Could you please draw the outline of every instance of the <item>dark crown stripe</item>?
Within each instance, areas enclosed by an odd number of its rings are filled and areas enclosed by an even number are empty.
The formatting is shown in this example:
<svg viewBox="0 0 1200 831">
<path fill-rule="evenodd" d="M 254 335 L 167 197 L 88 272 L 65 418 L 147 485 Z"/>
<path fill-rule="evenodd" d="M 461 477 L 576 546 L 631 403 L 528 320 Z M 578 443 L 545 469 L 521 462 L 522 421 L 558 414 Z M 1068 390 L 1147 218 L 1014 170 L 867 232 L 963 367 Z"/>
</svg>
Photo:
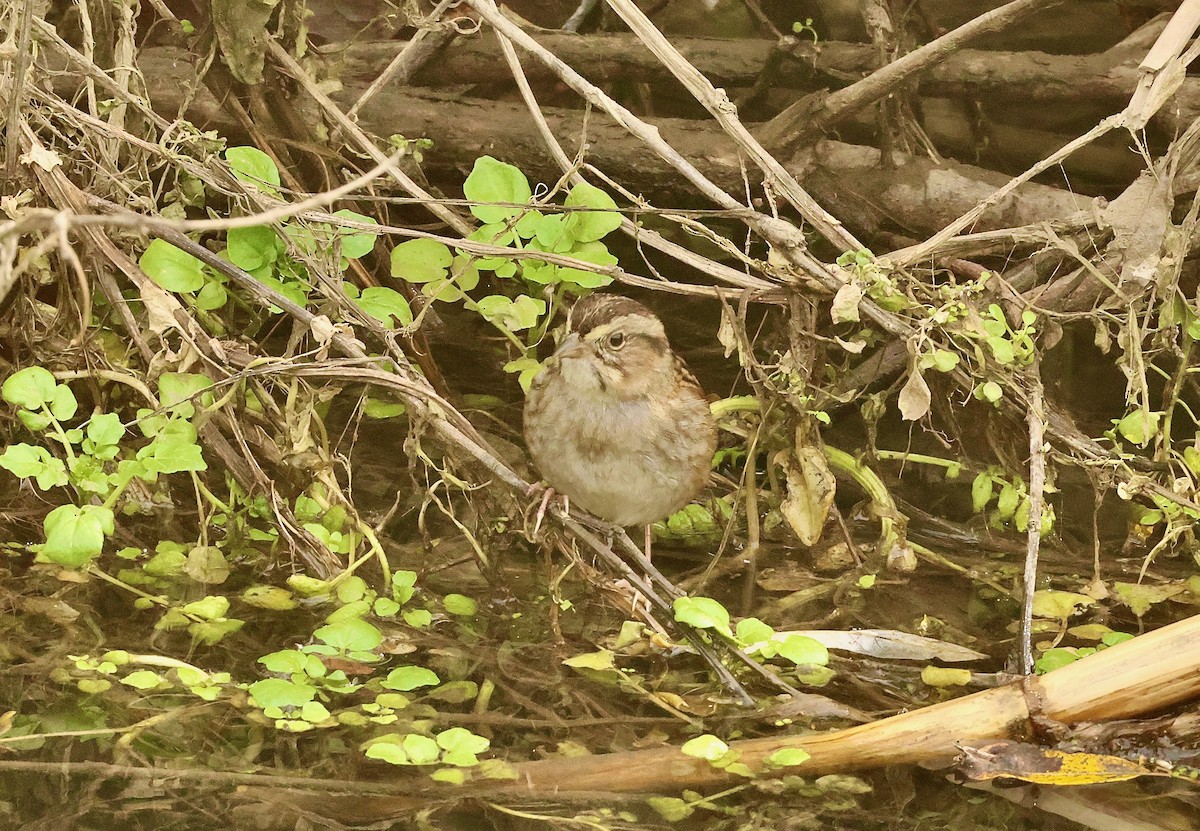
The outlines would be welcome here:
<svg viewBox="0 0 1200 831">
<path fill-rule="evenodd" d="M 571 330 L 583 337 L 597 327 L 606 324 L 624 315 L 639 315 L 654 318 L 653 313 L 639 302 L 619 295 L 601 294 L 593 294 L 577 302 L 571 313 Z"/>
</svg>

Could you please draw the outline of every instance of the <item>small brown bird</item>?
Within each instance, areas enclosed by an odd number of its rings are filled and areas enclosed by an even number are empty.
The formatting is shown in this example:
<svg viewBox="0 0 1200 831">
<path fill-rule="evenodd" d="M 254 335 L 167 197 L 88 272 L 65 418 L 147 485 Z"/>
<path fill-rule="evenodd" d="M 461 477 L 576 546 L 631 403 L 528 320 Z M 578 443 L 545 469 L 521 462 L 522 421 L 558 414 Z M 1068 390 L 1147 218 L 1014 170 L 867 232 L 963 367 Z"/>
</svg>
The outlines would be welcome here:
<svg viewBox="0 0 1200 831">
<path fill-rule="evenodd" d="M 593 294 L 575 303 L 569 318 L 569 333 L 532 385 L 524 408 L 524 432 L 533 461 L 552 488 L 592 514 L 620 526 L 649 525 L 686 505 L 706 484 L 718 433 L 701 388 L 680 358 L 672 352 L 660 319 L 635 300 L 608 294 Z"/>
</svg>

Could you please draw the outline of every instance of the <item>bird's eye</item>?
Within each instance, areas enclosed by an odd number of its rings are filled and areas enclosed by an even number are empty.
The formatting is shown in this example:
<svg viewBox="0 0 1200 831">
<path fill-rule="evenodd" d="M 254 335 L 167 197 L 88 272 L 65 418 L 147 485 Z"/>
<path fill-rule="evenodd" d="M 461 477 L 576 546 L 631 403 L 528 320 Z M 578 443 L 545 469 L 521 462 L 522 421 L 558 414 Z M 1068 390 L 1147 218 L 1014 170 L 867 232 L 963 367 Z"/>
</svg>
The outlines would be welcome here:
<svg viewBox="0 0 1200 831">
<path fill-rule="evenodd" d="M 622 332 L 612 332 L 607 338 L 607 343 L 610 348 L 615 349 L 620 349 L 625 345 L 626 337 Z"/>
</svg>

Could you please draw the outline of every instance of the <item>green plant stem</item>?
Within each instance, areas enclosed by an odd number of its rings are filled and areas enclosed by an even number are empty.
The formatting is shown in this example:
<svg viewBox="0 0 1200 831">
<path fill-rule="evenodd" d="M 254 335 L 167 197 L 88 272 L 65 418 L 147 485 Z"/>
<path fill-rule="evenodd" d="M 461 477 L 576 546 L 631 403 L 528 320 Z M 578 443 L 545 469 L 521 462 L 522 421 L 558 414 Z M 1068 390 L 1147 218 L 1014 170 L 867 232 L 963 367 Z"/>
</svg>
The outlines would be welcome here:
<svg viewBox="0 0 1200 831">
<path fill-rule="evenodd" d="M 73 472 L 77 461 L 71 443 L 67 437 L 61 425 L 51 412 L 47 405 L 43 404 L 40 411 L 50 420 L 48 426 L 52 427 L 53 435 L 62 443 L 67 459 L 67 469 Z"/>
<path fill-rule="evenodd" d="M 193 480 L 199 492 L 209 504 L 216 508 L 221 512 L 227 514 L 232 513 L 232 508 L 221 500 L 206 487 L 195 471 L 192 471 Z"/>
<path fill-rule="evenodd" d="M 130 475 L 125 477 L 115 486 L 102 503 L 102 507 L 112 510 L 115 506 L 118 500 L 128 486 L 134 476 Z"/>
<path fill-rule="evenodd" d="M 824 445 L 824 451 L 829 461 L 832 466 L 848 474 L 866 491 L 873 501 L 894 515 L 897 511 L 895 503 L 883 481 L 871 470 L 860 462 L 852 455 L 829 445 Z M 883 517 L 887 519 L 886 512 Z"/>
<path fill-rule="evenodd" d="M 730 796 L 748 788 L 748 785 L 738 785 L 720 792 L 704 796 L 694 801 L 686 803 L 690 806 L 694 806 L 710 804 L 717 804 L 718 800 Z"/>
<path fill-rule="evenodd" d="M 171 608 L 170 601 L 161 596 L 152 595 L 126 583 L 106 573 L 94 565 L 89 565 L 87 569 L 87 573 L 113 585 L 145 599 L 163 608 Z"/>
<path fill-rule="evenodd" d="M 743 396 L 736 396 L 719 400 L 710 404 L 710 411 L 716 420 L 736 413 L 754 413 L 761 412 L 761 402 L 754 396 L 747 395 Z"/>
<path fill-rule="evenodd" d="M 961 462 L 928 455 L 903 451 L 881 450 L 876 450 L 874 455 L 881 460 L 895 460 L 941 467 L 950 470 L 957 469 L 961 470 L 963 466 Z"/>
</svg>

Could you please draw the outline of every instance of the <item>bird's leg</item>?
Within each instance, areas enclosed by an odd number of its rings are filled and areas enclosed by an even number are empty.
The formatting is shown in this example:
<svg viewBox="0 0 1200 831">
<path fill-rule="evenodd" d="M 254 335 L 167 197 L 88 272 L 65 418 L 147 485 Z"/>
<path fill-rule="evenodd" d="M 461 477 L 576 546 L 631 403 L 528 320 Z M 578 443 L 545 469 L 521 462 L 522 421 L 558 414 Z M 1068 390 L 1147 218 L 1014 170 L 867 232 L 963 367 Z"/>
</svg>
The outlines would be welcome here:
<svg viewBox="0 0 1200 831">
<path fill-rule="evenodd" d="M 647 524 L 644 529 L 645 533 L 644 553 L 647 561 L 651 561 L 652 533 L 652 529 L 650 524 Z"/>
<path fill-rule="evenodd" d="M 558 494 L 553 488 L 547 485 L 544 489 L 542 497 L 540 501 L 539 507 L 535 515 L 535 523 L 531 536 L 536 538 L 544 519 L 545 513 L 551 500 Z M 563 508 L 565 514 L 569 515 L 569 498 L 566 494 L 562 494 Z M 541 485 L 535 484 L 528 489 L 527 495 L 532 496 Z"/>
</svg>

